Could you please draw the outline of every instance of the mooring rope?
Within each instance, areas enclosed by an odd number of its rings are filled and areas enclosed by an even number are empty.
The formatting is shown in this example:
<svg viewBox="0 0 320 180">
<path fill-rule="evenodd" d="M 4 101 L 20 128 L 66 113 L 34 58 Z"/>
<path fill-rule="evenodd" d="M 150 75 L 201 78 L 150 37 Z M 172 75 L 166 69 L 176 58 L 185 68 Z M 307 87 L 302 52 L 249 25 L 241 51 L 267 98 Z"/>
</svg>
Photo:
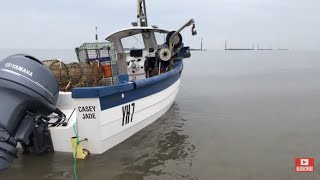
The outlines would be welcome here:
<svg viewBox="0 0 320 180">
<path fill-rule="evenodd" d="M 77 171 L 77 152 L 78 146 L 80 143 L 78 135 L 77 125 L 78 124 L 74 123 L 73 127 L 75 135 L 76 135 L 76 146 L 74 156 L 73 164 L 74 172 L 74 176 L 75 180 L 78 180 Z"/>
</svg>

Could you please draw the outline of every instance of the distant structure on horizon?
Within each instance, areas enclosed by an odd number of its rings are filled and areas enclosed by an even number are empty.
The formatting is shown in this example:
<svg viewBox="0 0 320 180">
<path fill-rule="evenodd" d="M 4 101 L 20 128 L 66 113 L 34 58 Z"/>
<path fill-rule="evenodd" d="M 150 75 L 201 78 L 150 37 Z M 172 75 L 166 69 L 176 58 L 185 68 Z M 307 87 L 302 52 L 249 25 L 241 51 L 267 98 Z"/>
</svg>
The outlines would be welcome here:
<svg viewBox="0 0 320 180">
<path fill-rule="evenodd" d="M 206 51 L 206 49 L 203 49 L 203 38 L 201 38 L 201 40 L 200 49 L 189 48 L 191 49 L 189 50 L 198 51 Z"/>
<path fill-rule="evenodd" d="M 271 46 L 271 48 L 260 48 L 258 43 L 258 47 L 257 50 L 273 50 Z"/>
<path fill-rule="evenodd" d="M 254 43 L 252 44 L 252 48 L 228 48 L 227 45 L 227 40 L 225 40 L 225 43 L 224 50 L 274 50 L 271 46 L 271 48 L 260 48 L 259 44 L 256 46 L 258 46 L 257 49 L 254 48 Z M 285 48 L 278 48 L 280 49 L 276 49 L 279 50 L 289 50 Z"/>
<path fill-rule="evenodd" d="M 254 50 L 254 45 L 253 43 L 252 48 L 227 48 L 227 40 L 225 40 L 225 50 Z"/>
</svg>

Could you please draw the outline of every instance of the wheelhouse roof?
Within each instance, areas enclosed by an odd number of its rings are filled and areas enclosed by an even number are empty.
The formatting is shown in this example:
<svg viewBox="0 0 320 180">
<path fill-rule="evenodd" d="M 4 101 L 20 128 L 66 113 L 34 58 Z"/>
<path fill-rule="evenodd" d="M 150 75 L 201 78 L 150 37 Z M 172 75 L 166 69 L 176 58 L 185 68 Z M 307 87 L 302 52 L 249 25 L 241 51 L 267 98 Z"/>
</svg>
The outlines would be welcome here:
<svg viewBox="0 0 320 180">
<path fill-rule="evenodd" d="M 115 32 L 109 35 L 105 40 L 111 41 L 115 39 L 121 39 L 121 38 L 130 36 L 138 34 L 144 32 L 154 32 L 165 33 L 169 33 L 169 31 L 167 30 L 157 28 L 149 27 L 133 27 L 129 28 L 123 29 L 122 30 Z"/>
</svg>

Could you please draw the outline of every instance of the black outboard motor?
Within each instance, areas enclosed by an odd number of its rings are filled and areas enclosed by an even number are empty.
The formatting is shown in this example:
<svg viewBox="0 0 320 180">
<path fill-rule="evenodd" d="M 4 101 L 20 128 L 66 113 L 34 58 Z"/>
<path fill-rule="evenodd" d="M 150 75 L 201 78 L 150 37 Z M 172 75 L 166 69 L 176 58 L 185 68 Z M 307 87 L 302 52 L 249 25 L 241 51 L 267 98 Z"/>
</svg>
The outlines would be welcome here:
<svg viewBox="0 0 320 180">
<path fill-rule="evenodd" d="M 36 128 L 41 127 L 41 122 L 45 122 L 47 116 L 54 112 L 60 115 L 63 114 L 60 110 L 55 107 L 58 98 L 59 86 L 57 81 L 50 69 L 49 69 L 40 61 L 33 57 L 28 55 L 19 54 L 17 55 L 10 56 L 0 62 L 0 172 L 8 168 L 8 167 L 16 157 L 17 150 L 16 147 L 18 142 L 20 142 L 24 148 L 30 146 L 30 144 L 37 132 Z"/>
</svg>

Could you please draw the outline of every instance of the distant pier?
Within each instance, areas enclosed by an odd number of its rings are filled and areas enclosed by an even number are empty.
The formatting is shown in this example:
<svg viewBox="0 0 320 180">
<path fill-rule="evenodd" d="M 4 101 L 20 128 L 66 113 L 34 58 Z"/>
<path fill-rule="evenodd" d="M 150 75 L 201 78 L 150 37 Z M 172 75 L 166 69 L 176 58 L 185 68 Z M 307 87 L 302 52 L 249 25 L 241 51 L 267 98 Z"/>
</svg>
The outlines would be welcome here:
<svg viewBox="0 0 320 180">
<path fill-rule="evenodd" d="M 227 48 L 227 41 L 225 41 L 225 50 L 254 50 L 254 46 L 253 44 L 252 48 Z"/>
<path fill-rule="evenodd" d="M 227 45 L 227 41 L 226 39 L 225 44 L 224 50 L 275 50 L 275 49 L 271 48 L 260 48 L 258 43 L 258 45 L 257 49 L 254 48 L 254 43 L 252 44 L 252 48 L 228 48 Z M 277 50 L 289 50 L 285 48 L 278 48 L 280 49 L 276 49 Z"/>
</svg>

